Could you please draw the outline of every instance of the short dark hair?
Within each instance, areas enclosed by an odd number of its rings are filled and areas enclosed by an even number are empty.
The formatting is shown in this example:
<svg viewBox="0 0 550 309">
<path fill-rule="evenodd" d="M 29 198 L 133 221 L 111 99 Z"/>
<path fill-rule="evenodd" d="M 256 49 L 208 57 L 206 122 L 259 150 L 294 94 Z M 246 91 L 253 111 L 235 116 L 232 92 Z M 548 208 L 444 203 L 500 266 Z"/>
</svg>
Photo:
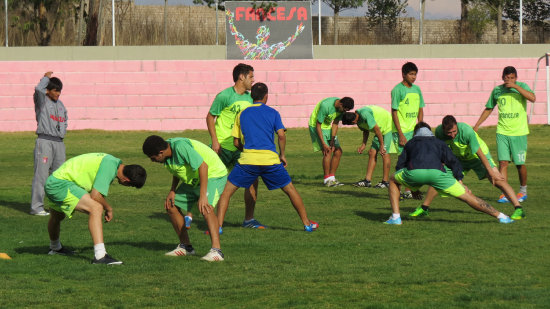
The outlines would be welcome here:
<svg viewBox="0 0 550 309">
<path fill-rule="evenodd" d="M 406 62 L 402 67 L 402 74 L 406 75 L 407 74 L 413 71 L 418 73 L 418 67 L 412 62 Z"/>
<path fill-rule="evenodd" d="M 142 146 L 143 153 L 149 157 L 157 155 L 161 152 L 160 151 L 164 150 L 168 148 L 168 143 L 161 137 L 156 135 L 152 135 L 148 137 L 147 137 Z"/>
<path fill-rule="evenodd" d="M 344 112 L 342 116 L 342 124 L 347 125 L 353 125 L 353 121 L 355 121 L 356 117 L 357 114 L 353 112 Z"/>
<path fill-rule="evenodd" d="M 268 93 L 268 88 L 266 84 L 259 82 L 261 83 L 255 83 L 251 88 L 251 96 L 254 102 L 259 101 L 263 99 Z"/>
<path fill-rule="evenodd" d="M 125 165 L 123 169 L 123 175 L 127 177 L 130 181 L 130 186 L 138 188 L 138 189 L 142 187 L 145 183 L 147 176 L 146 170 L 141 166 L 139 165 Z"/>
<path fill-rule="evenodd" d="M 51 77 L 46 88 L 48 90 L 54 90 L 61 91 L 63 87 L 63 85 L 60 79 L 56 77 Z"/>
<path fill-rule="evenodd" d="M 253 67 L 249 65 L 241 63 L 240 63 L 234 67 L 233 72 L 233 81 L 236 82 L 239 80 L 239 77 L 241 74 L 248 75 L 249 72 L 254 71 Z"/>
<path fill-rule="evenodd" d="M 350 110 L 354 108 L 354 100 L 350 97 L 344 97 L 340 99 L 340 101 L 342 105 L 342 107 Z"/>
<path fill-rule="evenodd" d="M 515 74 L 517 78 L 517 71 L 515 67 L 511 66 L 508 66 L 503 69 L 502 78 L 504 79 L 505 76 L 513 73 L 514 74 Z"/>
<path fill-rule="evenodd" d="M 421 128 L 425 127 L 429 129 L 431 132 L 431 127 L 427 123 L 422 121 L 422 122 L 417 123 L 414 128 L 414 133 L 416 136 L 417 131 Z"/>
<path fill-rule="evenodd" d="M 453 128 L 454 125 L 457 125 L 457 122 L 454 116 L 450 115 L 446 115 L 442 120 L 442 126 L 444 131 L 447 131 Z"/>
</svg>

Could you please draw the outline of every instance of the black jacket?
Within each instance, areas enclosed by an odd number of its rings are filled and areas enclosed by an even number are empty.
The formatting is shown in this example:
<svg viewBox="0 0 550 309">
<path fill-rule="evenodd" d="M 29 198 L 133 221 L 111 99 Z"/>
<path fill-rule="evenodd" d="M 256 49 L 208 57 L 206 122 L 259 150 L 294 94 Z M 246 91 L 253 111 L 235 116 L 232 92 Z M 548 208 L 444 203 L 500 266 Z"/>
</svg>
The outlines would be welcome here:
<svg viewBox="0 0 550 309">
<path fill-rule="evenodd" d="M 452 170 L 454 176 L 457 180 L 461 180 L 463 177 L 463 172 L 461 164 L 456 157 L 445 143 L 433 136 L 415 136 L 405 144 L 403 151 L 399 157 L 396 167 L 396 171 L 406 167 L 408 170 L 421 169 L 437 169 L 445 173 L 444 165 Z"/>
</svg>

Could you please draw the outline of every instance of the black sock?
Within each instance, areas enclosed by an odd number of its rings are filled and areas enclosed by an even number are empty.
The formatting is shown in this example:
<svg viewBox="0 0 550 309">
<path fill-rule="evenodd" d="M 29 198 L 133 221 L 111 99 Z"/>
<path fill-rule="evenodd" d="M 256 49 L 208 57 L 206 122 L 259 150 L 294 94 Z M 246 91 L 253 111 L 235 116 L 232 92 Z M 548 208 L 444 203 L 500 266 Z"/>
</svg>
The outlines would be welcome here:
<svg viewBox="0 0 550 309">
<path fill-rule="evenodd" d="M 515 209 L 522 209 L 522 206 L 515 206 Z"/>
<path fill-rule="evenodd" d="M 429 206 L 423 205 L 421 207 L 424 211 L 428 211 L 429 210 Z"/>
</svg>

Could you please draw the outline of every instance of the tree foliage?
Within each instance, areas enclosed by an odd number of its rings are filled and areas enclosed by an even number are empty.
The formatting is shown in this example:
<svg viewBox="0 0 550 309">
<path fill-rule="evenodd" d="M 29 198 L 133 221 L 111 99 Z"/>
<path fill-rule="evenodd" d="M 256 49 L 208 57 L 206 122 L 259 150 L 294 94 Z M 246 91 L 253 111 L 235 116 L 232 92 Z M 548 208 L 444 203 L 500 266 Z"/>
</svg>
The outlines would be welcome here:
<svg viewBox="0 0 550 309">
<path fill-rule="evenodd" d="M 523 23 L 532 27 L 537 28 L 540 30 L 550 30 L 550 24 L 548 21 L 550 18 L 550 0 L 523 0 Z M 510 0 L 504 8 L 504 16 L 509 19 L 514 21 L 519 22 L 519 0 Z M 514 24 L 510 27 L 514 33 L 518 31 L 518 26 Z"/>
<path fill-rule="evenodd" d="M 21 28 L 25 32 L 32 32 L 36 39 L 38 45 L 43 46 L 49 45 L 51 40 L 53 31 L 59 24 L 63 22 L 63 18 L 67 13 L 67 11 L 72 9 L 71 5 L 79 2 L 74 0 L 10 0 L 8 5 L 11 10 L 18 12 L 12 18 L 12 26 Z"/>
<path fill-rule="evenodd" d="M 472 2 L 469 6 L 468 13 L 466 19 L 468 23 L 469 29 L 474 36 L 477 42 L 480 41 L 488 25 L 491 23 L 492 19 L 490 10 L 488 6 L 478 1 Z"/>
<path fill-rule="evenodd" d="M 371 29 L 379 25 L 387 25 L 390 29 L 395 30 L 398 22 L 398 17 L 406 12 L 406 8 L 408 4 L 408 0 L 367 0 L 367 9 L 366 16 L 369 18 L 367 23 Z"/>
</svg>

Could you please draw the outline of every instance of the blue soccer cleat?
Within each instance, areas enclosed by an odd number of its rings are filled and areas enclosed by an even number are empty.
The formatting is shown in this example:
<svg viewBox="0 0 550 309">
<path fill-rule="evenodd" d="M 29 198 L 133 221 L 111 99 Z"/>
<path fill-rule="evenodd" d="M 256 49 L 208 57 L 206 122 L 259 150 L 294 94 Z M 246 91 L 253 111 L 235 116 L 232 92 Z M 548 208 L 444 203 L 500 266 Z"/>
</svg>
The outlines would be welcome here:
<svg viewBox="0 0 550 309">
<path fill-rule="evenodd" d="M 395 219 L 394 220 L 391 216 L 387 221 L 384 222 L 384 224 L 395 225 L 401 225 L 402 223 L 402 221 L 400 217 Z"/>
<path fill-rule="evenodd" d="M 499 222 L 505 224 L 513 223 L 515 221 L 513 220 L 509 217 L 504 217 L 506 218 L 501 218 L 500 217 Z"/>
<path fill-rule="evenodd" d="M 502 193 L 497 201 L 499 203 L 508 203 L 509 201 L 505 195 L 503 194 Z"/>
<path fill-rule="evenodd" d="M 185 216 L 185 227 L 186 229 L 190 229 L 191 228 L 191 224 L 193 220 L 194 219 L 190 216 Z"/>
<path fill-rule="evenodd" d="M 242 227 L 248 228 L 261 229 L 266 229 L 267 227 L 261 224 L 261 223 L 254 219 L 250 219 L 252 220 L 244 221 L 243 222 Z"/>
<path fill-rule="evenodd" d="M 304 225 L 304 231 L 308 232 L 312 232 L 317 230 L 318 226 L 319 226 L 318 223 L 310 220 L 310 224 L 308 225 Z"/>
</svg>

